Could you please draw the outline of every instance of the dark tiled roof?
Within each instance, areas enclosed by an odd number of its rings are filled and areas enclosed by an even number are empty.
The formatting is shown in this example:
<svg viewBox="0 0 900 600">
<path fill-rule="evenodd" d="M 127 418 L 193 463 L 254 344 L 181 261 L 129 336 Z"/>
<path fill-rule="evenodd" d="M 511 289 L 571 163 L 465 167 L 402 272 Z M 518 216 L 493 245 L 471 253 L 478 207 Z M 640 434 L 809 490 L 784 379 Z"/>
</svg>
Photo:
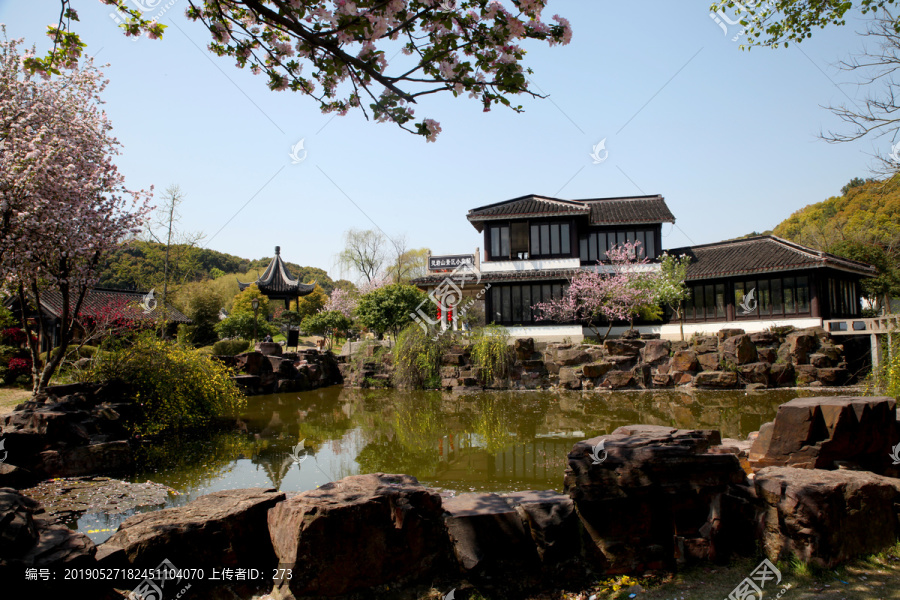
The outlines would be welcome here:
<svg viewBox="0 0 900 600">
<path fill-rule="evenodd" d="M 292 278 L 285 264 L 280 255 L 280 247 L 276 245 L 275 254 L 264 273 L 254 282 L 246 283 L 238 281 L 239 289 L 242 291 L 254 283 L 266 296 L 286 296 L 291 297 L 308 295 L 314 290 L 315 284 L 303 284 L 297 279 Z"/>
<path fill-rule="evenodd" d="M 480 284 L 515 281 L 528 281 L 561 280 L 571 278 L 580 269 L 544 269 L 546 270 L 482 272 Z M 410 283 L 417 286 L 432 286 L 437 285 L 444 281 L 450 274 L 443 274 L 439 273 L 414 279 Z M 454 282 L 461 286 L 472 286 L 475 282 L 474 277 L 470 273 L 453 277 Z"/>
<path fill-rule="evenodd" d="M 874 276 L 876 271 L 873 266 L 808 248 L 774 236 L 761 236 L 752 238 L 666 250 L 671 255 L 689 255 L 693 259 L 687 271 L 687 281 L 746 274 L 774 272 L 813 268 L 830 267 L 855 273 L 866 276 Z"/>
<path fill-rule="evenodd" d="M 619 198 L 609 198 L 581 201 L 591 207 L 590 220 L 591 225 L 622 224 L 674 223 L 675 219 L 661 195 Z"/>
<path fill-rule="evenodd" d="M 534 216 L 555 216 L 584 215 L 589 216 L 591 225 L 622 224 L 643 224 L 669 222 L 674 223 L 675 219 L 661 195 L 630 197 L 602 198 L 578 200 L 565 200 L 534 195 L 529 195 L 469 210 L 467 218 L 479 231 L 483 231 L 483 221 Z"/>
<path fill-rule="evenodd" d="M 154 309 L 146 313 L 141 305 L 147 293 L 143 292 L 96 288 L 88 291 L 82 304 L 79 316 L 96 318 L 106 316 L 112 312 L 119 311 L 134 319 L 145 321 L 154 321 L 161 317 L 163 308 L 157 304 Z M 41 293 L 41 304 L 45 311 L 58 318 L 62 312 L 62 295 L 56 290 L 49 290 Z M 167 320 L 176 323 L 191 323 L 190 319 L 175 308 L 168 306 L 166 310 Z M 71 309 L 74 309 L 74 297 L 71 302 Z"/>
</svg>

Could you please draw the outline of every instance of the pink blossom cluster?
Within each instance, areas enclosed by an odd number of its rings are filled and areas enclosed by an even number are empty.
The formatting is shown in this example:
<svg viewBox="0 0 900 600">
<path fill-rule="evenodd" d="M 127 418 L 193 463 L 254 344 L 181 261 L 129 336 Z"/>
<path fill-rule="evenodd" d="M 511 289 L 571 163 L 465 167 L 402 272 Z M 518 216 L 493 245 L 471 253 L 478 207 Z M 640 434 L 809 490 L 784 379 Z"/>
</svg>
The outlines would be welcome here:
<svg viewBox="0 0 900 600">
<path fill-rule="evenodd" d="M 338 311 L 346 317 L 351 319 L 357 304 L 356 296 L 347 290 L 337 288 L 333 290 L 328 300 L 323 307 L 322 311 Z"/>
<path fill-rule="evenodd" d="M 364 295 L 382 287 L 389 285 L 392 283 L 391 277 L 386 275 L 379 275 L 358 286 L 359 296 Z"/>
</svg>

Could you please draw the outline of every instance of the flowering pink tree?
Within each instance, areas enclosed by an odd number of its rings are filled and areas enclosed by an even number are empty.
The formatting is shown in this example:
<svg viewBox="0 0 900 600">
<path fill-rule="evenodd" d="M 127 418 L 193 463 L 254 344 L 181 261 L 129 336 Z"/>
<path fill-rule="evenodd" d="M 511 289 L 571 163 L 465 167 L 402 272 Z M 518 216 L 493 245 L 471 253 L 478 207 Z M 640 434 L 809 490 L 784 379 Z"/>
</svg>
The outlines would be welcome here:
<svg viewBox="0 0 900 600">
<path fill-rule="evenodd" d="M 328 300 L 323 307 L 322 311 L 326 312 L 335 311 L 339 312 L 347 318 L 351 319 L 357 304 L 357 300 L 355 296 L 348 291 L 343 289 L 338 288 L 333 290 Z"/>
<path fill-rule="evenodd" d="M 508 96 L 519 94 L 541 97 L 531 89 L 522 64 L 526 51 L 522 44 L 531 38 L 552 45 L 569 43 L 572 33 L 568 20 L 557 15 L 545 21 L 542 14 L 548 0 L 343 0 L 188 0 L 187 17 L 203 24 L 213 37 L 208 49 L 220 56 L 232 57 L 239 68 L 249 67 L 254 74 L 265 76 L 269 89 L 305 93 L 319 102 L 322 111 L 345 114 L 355 108 L 379 122 L 390 121 L 433 142 L 441 129 L 439 122 L 428 118 L 415 122 L 412 106 L 421 97 L 441 92 L 474 98 L 488 111 L 498 103 L 520 112 L 523 107 L 513 105 Z M 31 58 L 27 67 L 49 73 L 56 65 L 79 58 L 84 44 L 68 25 L 79 17 L 67 0 L 62 0 L 59 22 L 49 27 L 48 35 L 54 40 L 54 50 L 44 58 Z M 154 39 L 162 36 L 165 26 L 154 20 L 153 11 L 142 12 L 123 0 L 100 0 L 118 10 L 126 36 L 146 34 Z"/>
<path fill-rule="evenodd" d="M 537 320 L 550 320 L 560 322 L 581 322 L 591 329 L 597 338 L 601 338 L 598 327 L 603 322 L 608 322 L 608 329 L 602 337 L 606 339 L 615 321 L 628 321 L 631 325 L 644 308 L 656 302 L 651 283 L 658 275 L 642 266 L 650 263 L 647 258 L 638 258 L 642 253 L 639 242 L 622 244 L 608 251 L 609 265 L 599 263 L 599 270 L 582 270 L 573 275 L 565 292 L 562 297 L 534 305 Z"/>
<path fill-rule="evenodd" d="M 110 134 L 111 126 L 101 107 L 100 93 L 107 84 L 89 61 L 81 68 L 66 69 L 58 76 L 39 81 L 21 68 L 24 57 L 17 52 L 22 40 L 0 40 L 0 233 L 0 273 L 7 288 L 19 299 L 21 324 L 28 334 L 36 392 L 45 388 L 65 354 L 86 292 L 97 282 L 99 261 L 126 236 L 140 232 L 150 194 L 126 190 L 111 157 L 118 153 L 118 143 Z M 52 334 L 43 319 L 29 320 L 27 306 L 40 307 L 42 293 L 50 289 L 60 292 L 62 302 L 57 352 L 43 365 L 37 340 L 31 334 L 39 327 L 46 340 Z"/>
<path fill-rule="evenodd" d="M 388 275 L 382 273 L 372 279 L 358 286 L 358 293 L 360 297 L 381 288 L 391 284 L 393 279 Z"/>
</svg>

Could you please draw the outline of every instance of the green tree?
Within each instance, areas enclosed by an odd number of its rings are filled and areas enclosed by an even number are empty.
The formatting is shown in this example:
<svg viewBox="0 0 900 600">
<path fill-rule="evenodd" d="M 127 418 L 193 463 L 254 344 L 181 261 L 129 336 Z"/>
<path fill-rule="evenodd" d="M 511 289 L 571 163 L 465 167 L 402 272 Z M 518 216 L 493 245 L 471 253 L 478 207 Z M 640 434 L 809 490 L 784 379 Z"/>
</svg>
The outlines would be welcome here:
<svg viewBox="0 0 900 600">
<path fill-rule="evenodd" d="M 877 244 L 866 244 L 847 240 L 838 243 L 828 248 L 829 252 L 839 256 L 867 263 L 876 267 L 877 275 L 873 278 L 865 278 L 861 280 L 861 286 L 865 295 L 877 312 L 886 308 L 890 310 L 890 297 L 900 297 L 900 270 L 896 256 L 892 256 Z"/>
<path fill-rule="evenodd" d="M 266 319 L 260 314 L 254 319 L 253 313 L 242 312 L 237 314 L 233 314 L 216 324 L 215 328 L 220 337 L 225 338 L 233 338 L 254 339 L 254 333 L 258 339 L 267 335 L 276 335 L 279 329 Z"/>
<path fill-rule="evenodd" d="M 379 335 L 390 332 L 395 336 L 407 325 L 413 321 L 412 316 L 417 308 L 427 297 L 425 293 L 414 286 L 399 284 L 394 284 L 382 287 L 360 297 L 357 307 L 357 315 L 359 322 Z"/>
<path fill-rule="evenodd" d="M 685 283 L 688 267 L 691 261 L 689 256 L 683 255 L 677 257 L 664 252 L 660 261 L 661 267 L 658 275 L 651 280 L 653 295 L 659 303 L 669 307 L 680 324 L 681 339 L 684 340 L 683 322 L 682 321 L 684 302 L 690 298 L 690 289 Z"/>
<path fill-rule="evenodd" d="M 235 296 L 232 304 L 231 315 L 248 314 L 253 315 L 254 311 L 252 304 L 253 299 L 258 299 L 259 303 L 258 308 L 255 312 L 260 316 L 267 319 L 270 315 L 270 307 L 269 298 L 259 290 L 258 286 L 254 283 L 249 286 Z"/>
<path fill-rule="evenodd" d="M 210 345 L 218 341 L 218 334 L 215 327 L 219 322 L 219 311 L 222 305 L 221 298 L 210 290 L 206 290 L 192 296 L 189 301 L 188 315 L 192 322 L 187 328 L 187 341 L 195 346 L 203 346 Z"/>
<path fill-rule="evenodd" d="M 351 320 L 338 311 L 322 311 L 304 318 L 301 325 L 302 329 L 314 335 L 320 335 L 325 339 L 329 349 L 331 348 L 335 337 L 339 335 L 345 335 L 351 325 Z"/>
<path fill-rule="evenodd" d="M 300 297 L 298 301 L 291 302 L 291 311 L 297 315 L 291 318 L 302 320 L 322 310 L 329 298 L 322 287 L 317 284 L 312 292 L 306 296 Z"/>
</svg>

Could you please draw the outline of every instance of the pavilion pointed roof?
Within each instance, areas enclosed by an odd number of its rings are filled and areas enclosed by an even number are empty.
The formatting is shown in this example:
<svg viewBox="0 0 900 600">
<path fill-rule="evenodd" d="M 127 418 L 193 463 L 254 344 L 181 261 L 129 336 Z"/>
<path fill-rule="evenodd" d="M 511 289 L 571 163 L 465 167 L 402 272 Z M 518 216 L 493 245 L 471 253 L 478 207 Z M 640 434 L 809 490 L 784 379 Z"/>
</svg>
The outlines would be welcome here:
<svg viewBox="0 0 900 600">
<path fill-rule="evenodd" d="M 251 285 L 255 283 L 262 293 L 271 299 L 292 299 L 310 294 L 315 288 L 315 284 L 302 284 L 298 278 L 292 278 L 280 254 L 280 246 L 276 246 L 274 256 L 263 274 L 254 282 L 246 283 L 238 281 L 239 289 L 242 291 Z"/>
</svg>

